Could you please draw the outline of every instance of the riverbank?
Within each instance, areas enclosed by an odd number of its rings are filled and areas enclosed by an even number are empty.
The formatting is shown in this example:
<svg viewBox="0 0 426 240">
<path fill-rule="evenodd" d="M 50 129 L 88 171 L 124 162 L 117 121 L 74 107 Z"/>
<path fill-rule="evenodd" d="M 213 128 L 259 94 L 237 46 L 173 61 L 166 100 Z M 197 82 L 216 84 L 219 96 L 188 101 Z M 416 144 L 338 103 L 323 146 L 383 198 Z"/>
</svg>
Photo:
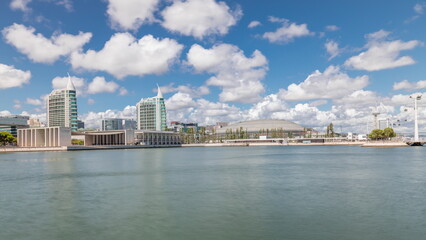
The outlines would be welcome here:
<svg viewBox="0 0 426 240">
<path fill-rule="evenodd" d="M 362 147 L 375 147 L 382 148 L 399 147 L 409 147 L 409 145 L 407 143 L 403 142 L 382 142 L 378 141 L 380 142 L 368 142 L 362 145 Z"/>
<path fill-rule="evenodd" d="M 0 153 L 26 152 L 41 152 L 64 151 L 75 151 L 96 150 L 107 150 L 130 149 L 134 149 L 157 148 L 167 148 L 180 147 L 180 145 L 162 145 L 158 146 L 146 145 L 116 145 L 114 146 L 73 146 L 51 147 L 6 147 L 0 148 Z"/>
<path fill-rule="evenodd" d="M 21 152 L 43 152 L 62 151 L 67 151 L 67 147 L 65 146 L 61 146 L 63 147 L 36 147 L 32 148 L 28 147 L 1 147 L 0 149 L 0 153 L 4 153 Z"/>
<path fill-rule="evenodd" d="M 365 144 L 362 142 L 329 142 L 325 143 L 210 143 L 188 144 L 183 144 L 182 147 L 232 147 L 251 146 L 319 146 L 340 145 L 346 146 L 351 145 L 360 145 Z"/>
<path fill-rule="evenodd" d="M 337 142 L 315 143 L 275 143 L 269 143 L 201 143 L 193 144 L 171 145 L 160 145 L 156 146 L 150 145 L 127 145 L 105 146 L 80 146 L 46 147 L 35 147 L 31 148 L 27 147 L 23 148 L 17 147 L 6 147 L 0 148 L 0 153 L 25 152 L 40 152 L 63 151 L 74 151 L 97 150 L 107 150 L 130 149 L 162 148 L 185 147 L 245 147 L 268 146 L 283 146 L 281 147 L 290 146 L 344 146 L 355 145 L 365 147 L 378 147 L 382 148 L 397 147 L 410 147 L 404 142 Z"/>
</svg>

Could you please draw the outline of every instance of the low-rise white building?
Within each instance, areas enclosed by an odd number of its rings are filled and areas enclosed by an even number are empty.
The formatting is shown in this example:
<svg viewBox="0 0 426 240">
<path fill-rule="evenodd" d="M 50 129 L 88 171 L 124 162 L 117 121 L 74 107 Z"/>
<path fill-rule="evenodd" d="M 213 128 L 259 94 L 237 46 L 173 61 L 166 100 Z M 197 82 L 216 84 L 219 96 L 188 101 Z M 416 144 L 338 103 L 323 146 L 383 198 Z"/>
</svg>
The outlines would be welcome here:
<svg viewBox="0 0 426 240">
<path fill-rule="evenodd" d="M 46 127 L 42 128 L 33 128 L 19 129 L 17 138 L 19 147 L 54 147 L 67 146 L 71 146 L 71 129 L 66 127 Z"/>
</svg>

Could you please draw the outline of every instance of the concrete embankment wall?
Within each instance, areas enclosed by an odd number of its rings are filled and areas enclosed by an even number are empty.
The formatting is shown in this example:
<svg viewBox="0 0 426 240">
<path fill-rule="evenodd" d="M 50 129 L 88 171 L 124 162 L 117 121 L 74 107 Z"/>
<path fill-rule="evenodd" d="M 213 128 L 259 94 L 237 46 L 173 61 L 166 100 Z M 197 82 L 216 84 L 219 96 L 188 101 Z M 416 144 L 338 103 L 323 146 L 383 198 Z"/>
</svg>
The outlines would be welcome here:
<svg viewBox="0 0 426 240">
<path fill-rule="evenodd" d="M 90 150 L 107 150 L 126 149 L 137 149 L 156 148 L 171 148 L 180 147 L 180 145 L 113 145 L 109 146 L 108 145 L 104 146 L 72 146 L 68 147 L 68 151 Z"/>
<path fill-rule="evenodd" d="M 35 152 L 54 151 L 67 151 L 67 147 L 65 146 L 63 147 L 8 147 L 0 148 L 0 153 L 13 152 Z"/>
<path fill-rule="evenodd" d="M 152 145 L 137 145 L 139 146 L 131 145 L 119 145 L 117 146 L 88 146 L 90 147 L 82 146 L 77 146 L 49 147 L 8 147 L 0 148 L 0 153 L 7 152 L 34 152 L 57 151 L 72 151 L 93 150 L 105 150 L 128 149 L 136 149 L 159 148 L 165 148 L 180 147 L 180 145 L 160 145 L 156 146 Z"/>
<path fill-rule="evenodd" d="M 216 143 L 196 144 L 183 144 L 182 147 L 230 147 L 249 146 L 316 146 L 337 145 L 360 145 L 365 144 L 362 142 L 331 142 L 327 143 Z"/>
<path fill-rule="evenodd" d="M 410 147 L 404 142 L 368 142 L 364 144 L 361 146 L 366 147 L 380 147 L 384 148 L 389 147 Z"/>
</svg>

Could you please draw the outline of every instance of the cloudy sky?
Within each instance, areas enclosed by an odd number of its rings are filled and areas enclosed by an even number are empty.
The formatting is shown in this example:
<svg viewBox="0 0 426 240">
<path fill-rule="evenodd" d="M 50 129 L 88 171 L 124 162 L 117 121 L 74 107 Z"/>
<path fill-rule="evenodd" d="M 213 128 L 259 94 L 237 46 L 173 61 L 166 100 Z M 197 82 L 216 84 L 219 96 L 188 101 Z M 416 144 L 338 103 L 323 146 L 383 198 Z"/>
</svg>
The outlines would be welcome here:
<svg viewBox="0 0 426 240">
<path fill-rule="evenodd" d="M 380 118 L 402 123 L 395 129 L 400 132 L 411 132 L 413 117 L 413 103 L 409 98 L 410 94 L 423 93 L 426 88 L 426 1 L 372 0 L 345 1 L 325 0 L 261 0 L 6 0 L 1 0 L 0 5 L 0 115 L 13 114 L 25 114 L 45 120 L 45 98 L 52 90 L 66 86 L 67 71 L 71 75 L 78 90 L 79 115 L 88 127 L 98 127 L 101 117 L 134 117 L 135 105 L 140 99 L 156 95 L 156 83 L 160 85 L 166 100 L 169 121 L 183 121 L 213 124 L 218 121 L 237 121 L 268 118 L 285 119 L 322 131 L 332 121 L 339 132 L 353 131 L 362 133 L 372 126 L 372 112 L 377 105 Z M 420 130 L 426 132 L 426 100 L 421 100 Z"/>
</svg>

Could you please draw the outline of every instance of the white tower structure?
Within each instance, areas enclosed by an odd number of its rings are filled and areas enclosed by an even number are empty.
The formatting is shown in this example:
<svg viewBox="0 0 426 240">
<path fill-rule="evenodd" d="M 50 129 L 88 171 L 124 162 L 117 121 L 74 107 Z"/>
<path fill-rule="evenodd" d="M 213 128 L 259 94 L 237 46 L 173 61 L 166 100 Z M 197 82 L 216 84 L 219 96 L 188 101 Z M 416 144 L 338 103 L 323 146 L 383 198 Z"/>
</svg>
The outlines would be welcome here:
<svg viewBox="0 0 426 240">
<path fill-rule="evenodd" d="M 378 129 L 379 127 L 378 115 L 380 115 L 380 111 L 379 113 L 377 103 L 375 108 L 376 109 L 374 109 L 372 114 L 373 116 L 373 129 Z"/>
<path fill-rule="evenodd" d="M 77 107 L 76 90 L 71 78 L 68 73 L 68 80 L 66 88 L 62 89 L 53 90 L 49 95 L 47 101 L 47 117 L 48 127 L 53 127 L 57 126 L 64 127 L 69 127 L 73 131 L 77 131 L 78 127 L 77 124 L 77 120 L 78 116 Z"/>
<path fill-rule="evenodd" d="M 420 100 L 421 100 L 422 95 L 420 94 L 416 94 L 418 95 L 413 95 L 409 97 L 414 99 L 414 142 L 419 142 L 419 138 L 418 121 L 418 112 L 417 101 Z"/>
<path fill-rule="evenodd" d="M 136 104 L 137 120 L 137 130 L 145 130 L 166 131 L 166 109 L 163 96 L 160 88 L 157 84 L 158 92 L 156 97 L 142 99 Z"/>
</svg>

